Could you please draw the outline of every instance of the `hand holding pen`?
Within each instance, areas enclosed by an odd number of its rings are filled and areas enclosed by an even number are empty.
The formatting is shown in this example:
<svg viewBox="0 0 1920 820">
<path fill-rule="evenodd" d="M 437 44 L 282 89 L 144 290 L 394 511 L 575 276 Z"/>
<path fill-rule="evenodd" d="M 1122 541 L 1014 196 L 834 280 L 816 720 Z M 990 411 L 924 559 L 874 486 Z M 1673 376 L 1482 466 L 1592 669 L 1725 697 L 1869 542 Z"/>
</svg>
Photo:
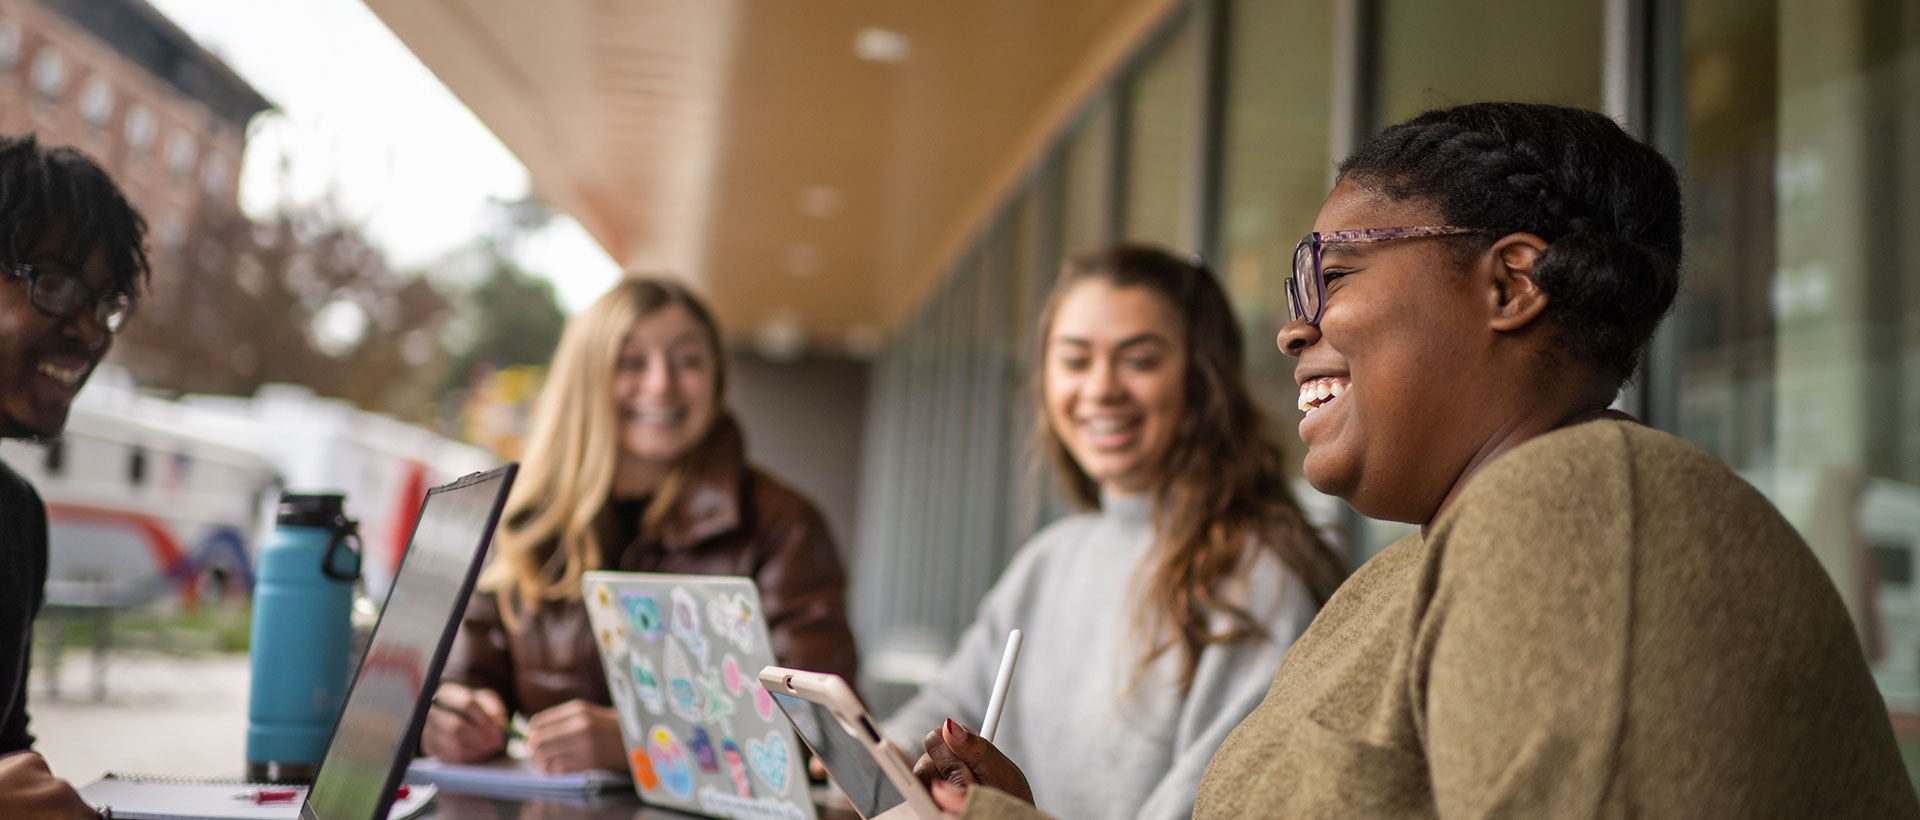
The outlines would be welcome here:
<svg viewBox="0 0 1920 820">
<path fill-rule="evenodd" d="M 982 731 L 975 732 L 949 719 L 927 735 L 924 744 L 927 753 L 915 764 L 915 775 L 931 789 L 936 802 L 945 810 L 954 811 L 965 804 L 964 791 L 973 784 L 987 784 L 1031 803 L 1031 791 L 1021 771 L 991 744 L 1006 700 L 1022 642 L 1022 633 L 1016 628 L 1010 632 L 983 718 Z"/>
<path fill-rule="evenodd" d="M 519 733 L 510 726 L 508 711 L 497 694 L 489 689 L 473 689 L 457 684 L 447 683 L 441 685 L 432 700 L 429 714 L 422 735 L 422 752 L 439 760 L 455 763 L 472 763 L 492 758 L 504 752 L 508 741 Z"/>
<path fill-rule="evenodd" d="M 1020 629 L 1012 629 L 1009 633 L 998 672 L 991 692 L 979 735 L 990 744 L 993 740 L 1001 717 L 1021 646 L 1023 635 Z"/>
</svg>

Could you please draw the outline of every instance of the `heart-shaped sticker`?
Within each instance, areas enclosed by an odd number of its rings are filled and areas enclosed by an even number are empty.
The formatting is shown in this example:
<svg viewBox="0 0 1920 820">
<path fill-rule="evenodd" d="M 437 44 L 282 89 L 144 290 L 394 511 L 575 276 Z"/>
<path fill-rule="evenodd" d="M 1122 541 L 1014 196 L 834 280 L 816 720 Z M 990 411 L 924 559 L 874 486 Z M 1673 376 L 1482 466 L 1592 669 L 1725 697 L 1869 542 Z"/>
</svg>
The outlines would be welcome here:
<svg viewBox="0 0 1920 820">
<path fill-rule="evenodd" d="M 747 751 L 748 761 L 753 773 L 776 793 L 785 794 L 789 782 L 788 767 L 790 756 L 788 744 L 785 737 L 771 731 L 764 740 L 750 740 Z"/>
</svg>

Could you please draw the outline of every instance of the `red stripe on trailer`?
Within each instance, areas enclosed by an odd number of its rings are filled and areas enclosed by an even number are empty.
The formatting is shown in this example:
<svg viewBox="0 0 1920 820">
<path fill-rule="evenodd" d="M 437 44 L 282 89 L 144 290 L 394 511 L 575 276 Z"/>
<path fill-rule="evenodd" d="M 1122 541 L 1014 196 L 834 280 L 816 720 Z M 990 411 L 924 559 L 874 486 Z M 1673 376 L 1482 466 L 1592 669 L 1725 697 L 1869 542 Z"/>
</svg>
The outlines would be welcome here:
<svg viewBox="0 0 1920 820">
<path fill-rule="evenodd" d="M 182 577 L 189 565 L 186 556 L 172 533 L 156 519 L 150 516 L 125 510 L 60 502 L 49 502 L 46 506 L 49 522 L 59 521 L 69 523 L 105 525 L 135 530 L 143 536 L 156 563 L 167 577 L 173 578 L 180 586 L 186 602 L 190 604 L 197 599 L 192 577 Z"/>
<path fill-rule="evenodd" d="M 418 461 L 408 461 L 396 512 L 392 519 L 394 523 L 388 553 L 387 569 L 392 573 L 396 573 L 417 522 L 418 513 L 422 505 L 427 486 L 425 465 Z"/>
</svg>

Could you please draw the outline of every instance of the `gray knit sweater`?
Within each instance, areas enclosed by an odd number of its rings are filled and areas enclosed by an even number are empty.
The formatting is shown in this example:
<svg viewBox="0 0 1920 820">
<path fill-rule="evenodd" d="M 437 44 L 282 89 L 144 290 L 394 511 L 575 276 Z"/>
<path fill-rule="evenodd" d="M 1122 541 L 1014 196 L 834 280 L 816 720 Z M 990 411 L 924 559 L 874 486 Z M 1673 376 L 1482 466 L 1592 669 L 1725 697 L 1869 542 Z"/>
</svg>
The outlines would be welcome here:
<svg viewBox="0 0 1920 820">
<path fill-rule="evenodd" d="M 1189 817 L 1201 772 L 1226 734 L 1262 700 L 1286 649 L 1311 622 L 1317 610 L 1305 585 L 1266 552 L 1236 588 L 1238 599 L 1272 636 L 1205 649 L 1187 695 L 1178 693 L 1178 652 L 1165 653 L 1145 669 L 1135 616 L 1143 599 L 1135 575 L 1154 541 L 1148 497 L 1106 497 L 1100 512 L 1075 515 L 1051 525 L 1027 543 L 983 600 L 976 621 L 963 633 L 936 683 L 927 686 L 885 723 L 886 732 L 915 757 L 926 733 L 947 718 L 979 727 L 1009 629 L 1023 629 L 1023 648 L 994 743 L 1025 771 L 1038 804 L 1060 812 L 1061 818 Z"/>
</svg>

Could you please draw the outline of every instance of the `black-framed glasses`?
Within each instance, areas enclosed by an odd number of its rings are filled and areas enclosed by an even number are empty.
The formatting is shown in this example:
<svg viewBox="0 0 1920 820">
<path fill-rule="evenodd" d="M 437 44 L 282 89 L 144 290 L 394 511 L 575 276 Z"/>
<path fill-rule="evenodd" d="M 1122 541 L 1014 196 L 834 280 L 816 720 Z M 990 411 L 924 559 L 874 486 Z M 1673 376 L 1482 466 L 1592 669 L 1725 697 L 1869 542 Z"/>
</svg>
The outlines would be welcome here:
<svg viewBox="0 0 1920 820">
<path fill-rule="evenodd" d="M 132 309 L 132 299 L 124 292 L 99 292 L 90 287 L 74 273 L 17 262 L 1 263 L 11 275 L 28 280 L 30 303 L 41 312 L 61 320 L 70 319 L 91 306 L 94 318 L 110 334 L 116 334 L 124 327 Z"/>
<path fill-rule="evenodd" d="M 1479 233 L 1479 229 L 1450 226 L 1418 226 L 1379 228 L 1326 232 L 1310 232 L 1296 247 L 1293 260 L 1293 274 L 1285 281 L 1290 318 L 1317 327 L 1324 313 L 1326 297 L 1326 286 L 1322 268 L 1323 247 L 1330 245 L 1373 243 L 1416 238 L 1451 236 Z"/>
</svg>

